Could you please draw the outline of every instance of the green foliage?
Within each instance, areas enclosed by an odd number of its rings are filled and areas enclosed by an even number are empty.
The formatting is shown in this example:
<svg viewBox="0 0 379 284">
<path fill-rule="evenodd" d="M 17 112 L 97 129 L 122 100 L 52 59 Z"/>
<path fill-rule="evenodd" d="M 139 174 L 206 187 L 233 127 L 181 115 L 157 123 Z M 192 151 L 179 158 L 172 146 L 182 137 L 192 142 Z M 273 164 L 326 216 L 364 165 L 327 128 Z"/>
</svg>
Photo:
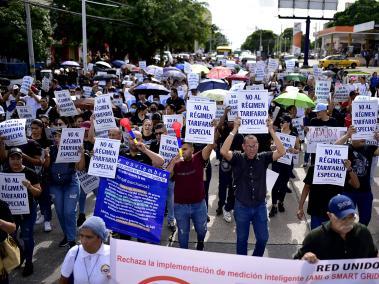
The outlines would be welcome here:
<svg viewBox="0 0 379 284">
<path fill-rule="evenodd" d="M 261 48 L 259 47 L 260 41 L 260 37 L 262 33 L 262 43 L 263 51 L 267 53 L 267 50 L 268 46 L 271 52 L 273 50 L 272 49 L 278 36 L 275 34 L 270 30 L 257 30 L 247 37 L 245 41 L 241 46 L 242 51 L 243 50 L 257 51 Z"/>
<path fill-rule="evenodd" d="M 23 2 L 13 0 L 15 1 L 9 1 L 8 7 L 0 7 L 0 37 L 2 41 L 0 48 L 0 55 L 10 58 L 17 58 L 21 60 L 27 61 L 28 57 L 27 38 L 26 32 L 25 11 Z M 35 61 L 45 61 L 47 56 L 46 51 L 51 45 L 51 37 L 52 31 L 50 23 L 49 14 L 46 10 L 31 6 L 31 17 L 33 33 L 33 41 L 35 57 Z"/>
<path fill-rule="evenodd" d="M 211 27 L 211 35 L 209 40 L 207 41 L 205 51 L 207 52 L 211 51 L 210 48 L 213 52 L 215 50 L 217 46 L 228 45 L 229 45 L 229 42 L 227 38 L 224 34 L 220 32 L 219 28 L 215 25 L 213 24 Z"/>
<path fill-rule="evenodd" d="M 335 13 L 334 20 L 328 23 L 328 27 L 346 25 L 350 26 L 375 20 L 379 20 L 379 2 L 375 0 L 358 0 L 345 10 L 341 12 Z"/>
</svg>

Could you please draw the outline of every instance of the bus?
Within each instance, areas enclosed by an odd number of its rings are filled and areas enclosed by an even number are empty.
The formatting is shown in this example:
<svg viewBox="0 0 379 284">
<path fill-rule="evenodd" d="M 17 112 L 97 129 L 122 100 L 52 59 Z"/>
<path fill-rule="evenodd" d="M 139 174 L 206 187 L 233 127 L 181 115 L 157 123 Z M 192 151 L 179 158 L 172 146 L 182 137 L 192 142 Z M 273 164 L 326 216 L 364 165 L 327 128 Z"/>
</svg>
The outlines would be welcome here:
<svg viewBox="0 0 379 284">
<path fill-rule="evenodd" d="M 216 48 L 217 54 L 218 55 L 222 55 L 228 57 L 232 56 L 232 47 L 230 46 L 219 46 Z"/>
</svg>

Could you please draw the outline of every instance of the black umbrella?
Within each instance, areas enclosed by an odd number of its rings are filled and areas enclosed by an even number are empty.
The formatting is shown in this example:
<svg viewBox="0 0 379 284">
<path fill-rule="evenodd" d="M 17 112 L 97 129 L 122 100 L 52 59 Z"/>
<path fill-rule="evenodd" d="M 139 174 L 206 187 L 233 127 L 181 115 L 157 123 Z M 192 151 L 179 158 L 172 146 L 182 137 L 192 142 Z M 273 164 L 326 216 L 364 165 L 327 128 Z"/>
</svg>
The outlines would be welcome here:
<svg viewBox="0 0 379 284">
<path fill-rule="evenodd" d="M 98 75 L 94 76 L 93 80 L 97 81 L 101 81 L 108 80 L 117 79 L 118 77 L 117 75 L 113 74 L 101 74 L 103 75 Z"/>
<path fill-rule="evenodd" d="M 0 85 L 5 86 L 9 86 L 11 82 L 8 78 L 4 78 L 0 77 Z"/>
</svg>

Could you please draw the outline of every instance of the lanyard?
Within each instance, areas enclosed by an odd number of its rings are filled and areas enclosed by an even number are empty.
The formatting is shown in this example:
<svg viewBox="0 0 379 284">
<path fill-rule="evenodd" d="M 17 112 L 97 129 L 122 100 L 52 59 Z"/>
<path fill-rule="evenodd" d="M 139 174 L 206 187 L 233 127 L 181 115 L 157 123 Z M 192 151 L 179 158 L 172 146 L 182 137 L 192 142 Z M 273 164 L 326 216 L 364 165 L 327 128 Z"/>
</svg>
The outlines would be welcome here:
<svg viewBox="0 0 379 284">
<path fill-rule="evenodd" d="M 84 258 L 84 263 L 86 271 L 88 283 L 90 283 L 90 279 L 92 275 L 97 264 L 100 257 L 100 255 L 97 255 L 97 258 L 95 263 L 92 268 L 90 273 L 88 273 L 87 264 L 85 260 Z"/>
</svg>

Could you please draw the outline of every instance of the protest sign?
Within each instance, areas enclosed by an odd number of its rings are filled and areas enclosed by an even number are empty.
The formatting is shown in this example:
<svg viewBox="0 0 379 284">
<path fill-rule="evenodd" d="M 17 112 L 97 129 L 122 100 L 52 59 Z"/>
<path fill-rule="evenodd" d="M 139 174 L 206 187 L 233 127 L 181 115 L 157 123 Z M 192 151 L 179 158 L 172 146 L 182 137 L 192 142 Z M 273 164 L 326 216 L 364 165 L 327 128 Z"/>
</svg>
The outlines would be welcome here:
<svg viewBox="0 0 379 284">
<path fill-rule="evenodd" d="M 264 84 L 254 84 L 252 85 L 246 86 L 246 90 L 264 90 Z"/>
<path fill-rule="evenodd" d="M 246 84 L 247 83 L 239 81 L 239 83 L 232 85 L 230 89 L 228 90 L 231 91 L 240 90 L 244 89 L 244 88 Z"/>
<path fill-rule="evenodd" d="M 139 65 L 140 68 L 144 70 L 144 68 L 145 70 L 147 66 L 146 61 L 139 61 L 138 65 Z"/>
<path fill-rule="evenodd" d="M 84 96 L 86 97 L 90 97 L 92 93 L 92 87 L 88 86 L 83 86 Z"/>
<path fill-rule="evenodd" d="M 359 95 L 363 96 L 367 96 L 371 97 L 371 93 L 369 87 L 369 85 L 367 83 L 363 84 L 359 83 L 358 85 L 358 89 Z"/>
<path fill-rule="evenodd" d="M 264 133 L 268 133 L 268 129 L 266 123 L 268 116 L 268 94 L 267 90 L 263 91 L 240 90 L 238 93 L 238 113 L 241 120 L 241 125 L 239 129 L 239 133 L 244 134 Z"/>
<path fill-rule="evenodd" d="M 238 84 L 242 81 L 238 80 L 232 80 L 231 82 L 231 86 L 233 86 Z"/>
<path fill-rule="evenodd" d="M 336 84 L 335 88 L 334 97 L 334 102 L 344 102 L 348 100 L 349 98 L 350 89 L 349 89 L 348 85 L 344 84 Z"/>
<path fill-rule="evenodd" d="M 277 59 L 269 58 L 268 65 L 268 72 L 274 72 L 278 69 L 279 65 L 279 61 Z"/>
<path fill-rule="evenodd" d="M 13 215 L 30 214 L 29 207 L 29 201 L 28 197 L 27 188 L 21 182 L 26 180 L 24 173 L 0 173 L 0 184 L 1 188 L 0 195 L 0 199 L 7 203 L 12 214 Z"/>
<path fill-rule="evenodd" d="M 234 120 L 238 115 L 238 91 L 230 91 L 228 94 L 226 102 L 227 107 L 228 106 L 230 106 L 231 109 L 230 110 L 228 113 L 228 121 L 234 121 Z"/>
<path fill-rule="evenodd" d="M 188 142 L 194 143 L 213 144 L 214 140 L 214 129 L 212 125 L 213 118 L 215 120 L 216 110 L 216 102 L 208 101 L 199 101 L 189 100 L 187 103 L 186 128 L 185 141 Z"/>
<path fill-rule="evenodd" d="M 307 139 L 307 153 L 316 153 L 316 148 L 317 144 L 334 144 L 346 131 L 346 127 L 308 127 L 308 132 L 306 137 Z"/>
<path fill-rule="evenodd" d="M 95 208 L 94 215 L 101 217 L 109 230 L 141 239 L 149 242 L 158 243 L 160 242 L 162 227 L 164 216 L 169 177 L 170 173 L 123 157 L 119 157 L 117 171 L 115 179 L 109 179 L 101 178 Z M 134 282 L 127 281 L 129 284 Z"/>
<path fill-rule="evenodd" d="M 81 188 L 87 194 L 91 192 L 99 187 L 99 184 L 100 178 L 96 176 L 88 175 L 86 171 L 78 171 L 78 176 Z"/>
<path fill-rule="evenodd" d="M 91 157 L 88 173 L 90 175 L 103 177 L 114 178 L 116 171 L 117 163 L 121 141 L 113 139 L 101 138 L 97 137 L 95 141 L 93 152 L 94 152 L 92 159 Z"/>
<path fill-rule="evenodd" d="M 317 102 L 320 103 L 328 103 L 328 99 L 330 94 L 330 91 L 331 81 L 326 81 L 316 80 L 315 89 L 315 94 L 317 98 Z"/>
<path fill-rule="evenodd" d="M 286 154 L 277 160 L 279 162 L 284 164 L 291 165 L 293 156 L 294 155 L 287 150 L 290 148 L 294 148 L 296 140 L 296 136 L 286 134 L 278 132 L 279 133 L 276 133 L 277 136 L 281 141 L 286 150 Z"/>
<path fill-rule="evenodd" d="M 372 133 L 372 134 L 371 138 L 365 139 L 365 144 L 370 145 L 372 145 L 379 146 L 379 140 L 378 142 L 375 138 L 375 133 Z M 376 132 L 379 132 L 379 124 L 377 124 L 376 127 Z"/>
<path fill-rule="evenodd" d="M 22 145 L 27 143 L 26 132 L 25 133 L 26 123 L 26 119 L 10 119 L 0 123 L 0 136 L 3 136 L 5 139 L 5 144 L 8 146 L 15 146 Z"/>
<path fill-rule="evenodd" d="M 220 105 L 221 104 L 217 104 L 216 107 L 216 117 L 214 118 L 219 119 L 223 116 L 226 106 L 222 104 Z"/>
<path fill-rule="evenodd" d="M 22 94 L 27 95 L 29 94 L 30 87 L 32 86 L 34 79 L 33 77 L 28 76 L 24 76 L 22 82 L 21 86 L 20 91 Z"/>
<path fill-rule="evenodd" d="M 320 260 L 313 264 L 303 260 L 299 260 L 248 256 L 211 252 L 201 252 L 194 250 L 147 244 L 111 238 L 110 247 L 110 263 L 112 279 L 119 284 L 128 284 L 132 283 L 147 284 L 236 284 L 324 284 L 370 284 L 377 283 L 379 262 L 377 258 L 363 259 Z"/>
<path fill-rule="evenodd" d="M 100 96 L 95 98 L 94 109 L 94 126 L 96 131 L 108 130 L 111 128 L 115 128 L 116 124 L 115 119 L 113 113 L 111 100 L 109 95 L 102 95 Z"/>
<path fill-rule="evenodd" d="M 59 112 L 61 116 L 74 116 L 78 114 L 78 113 L 70 95 L 70 94 L 69 90 L 64 90 L 60 91 L 54 91 L 57 107 L 58 105 Z"/>
<path fill-rule="evenodd" d="M 286 71 L 289 72 L 294 72 L 295 64 L 295 60 L 286 60 L 285 63 L 286 67 Z"/>
<path fill-rule="evenodd" d="M 267 192 L 271 192 L 274 186 L 279 175 L 280 174 L 276 172 L 268 168 L 267 167 L 266 174 L 266 186 Z"/>
<path fill-rule="evenodd" d="M 43 91 L 48 92 L 50 87 L 50 79 L 46 77 L 43 77 L 42 82 L 42 90 L 45 90 Z"/>
<path fill-rule="evenodd" d="M 318 144 L 316 150 L 316 158 L 315 163 L 313 180 L 313 184 L 329 184 L 333 185 L 344 186 L 345 182 L 346 174 L 346 169 L 343 163 L 345 159 L 348 159 L 348 145 L 332 145 Z"/>
<path fill-rule="evenodd" d="M 257 63 L 255 74 L 255 81 L 263 81 L 265 77 L 265 67 L 264 63 L 262 64 Z"/>
<path fill-rule="evenodd" d="M 354 100 L 352 104 L 352 123 L 355 127 L 356 131 L 357 132 L 352 135 L 352 139 L 356 140 L 357 139 L 368 139 L 372 138 L 374 132 L 375 132 L 376 128 L 378 113 L 378 102 L 375 100 Z"/>
<path fill-rule="evenodd" d="M 187 63 L 189 62 L 184 62 L 184 71 L 183 69 L 184 73 L 188 74 L 192 72 L 191 64 Z"/>
<path fill-rule="evenodd" d="M 169 135 L 163 135 L 162 133 L 160 141 L 159 154 L 163 157 L 165 162 L 164 163 L 163 168 L 166 168 L 169 162 L 177 155 L 179 150 L 177 142 L 177 138 Z"/>
<path fill-rule="evenodd" d="M 181 114 L 178 114 L 174 115 L 163 115 L 163 122 L 166 127 L 169 136 L 175 136 L 175 133 L 172 127 L 172 124 L 175 122 L 179 122 L 182 126 L 183 124 L 183 115 Z"/>
<path fill-rule="evenodd" d="M 188 83 L 188 87 L 190 90 L 194 89 L 198 89 L 197 88 L 199 84 L 200 78 L 199 74 L 195 73 L 188 73 L 187 76 Z"/>
<path fill-rule="evenodd" d="M 83 147 L 83 143 L 85 128 L 63 128 L 57 154 L 56 163 L 75 163 L 80 161 L 81 157 L 81 153 L 80 148 Z"/>
<path fill-rule="evenodd" d="M 318 65 L 316 64 L 314 65 L 313 66 L 313 74 L 316 80 L 322 75 L 322 69 L 318 67 Z"/>
<path fill-rule="evenodd" d="M 253 75 L 254 77 L 256 70 L 257 65 L 254 61 L 254 63 L 248 63 L 247 65 L 249 72 L 250 70 L 251 75 Z"/>
<path fill-rule="evenodd" d="M 140 73 L 136 73 L 135 76 L 138 82 L 138 83 L 142 83 L 144 78 L 143 76 L 144 75 Z"/>
<path fill-rule="evenodd" d="M 296 118 L 292 119 L 292 126 L 297 130 L 299 137 L 299 138 L 301 141 L 305 139 L 304 126 L 304 117 L 298 117 L 300 118 Z"/>
<path fill-rule="evenodd" d="M 27 106 L 16 106 L 17 112 L 20 119 L 26 119 L 26 127 L 29 128 L 34 118 L 35 120 L 36 113 L 34 112 L 33 111 L 31 107 L 26 105 Z"/>
</svg>

